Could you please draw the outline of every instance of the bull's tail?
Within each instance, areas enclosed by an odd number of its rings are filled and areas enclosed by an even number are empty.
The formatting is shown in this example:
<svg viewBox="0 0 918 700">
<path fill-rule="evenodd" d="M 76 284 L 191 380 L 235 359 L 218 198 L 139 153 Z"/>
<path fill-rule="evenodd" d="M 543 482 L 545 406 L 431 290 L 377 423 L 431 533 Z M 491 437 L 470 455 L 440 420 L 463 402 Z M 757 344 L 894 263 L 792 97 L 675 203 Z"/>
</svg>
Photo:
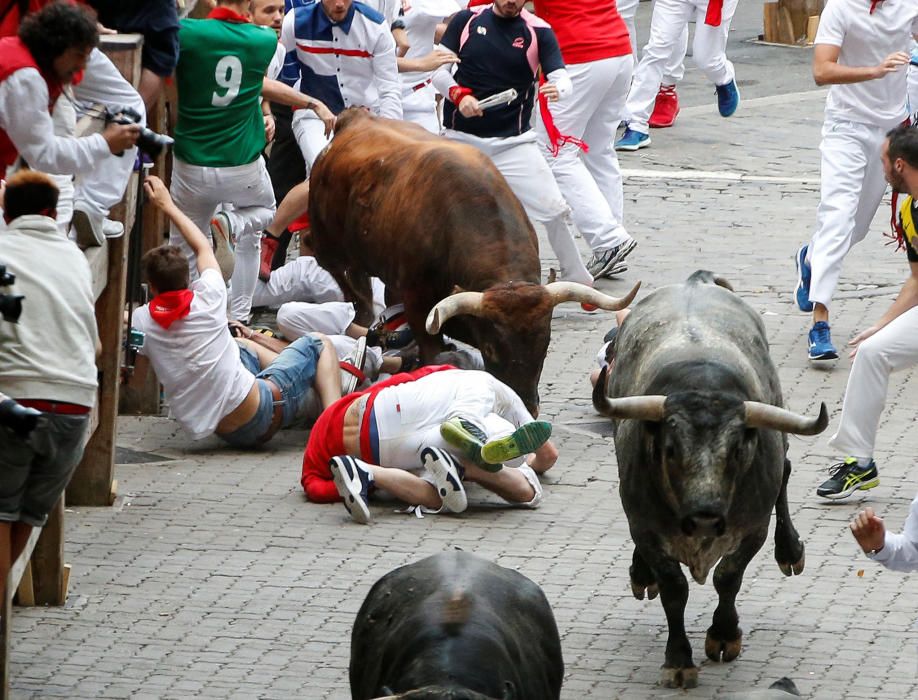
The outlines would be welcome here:
<svg viewBox="0 0 918 700">
<path fill-rule="evenodd" d="M 730 282 L 724 278 L 719 276 L 708 270 L 698 270 L 687 279 L 687 284 L 713 284 L 724 288 L 732 292 L 734 289 Z"/>
</svg>

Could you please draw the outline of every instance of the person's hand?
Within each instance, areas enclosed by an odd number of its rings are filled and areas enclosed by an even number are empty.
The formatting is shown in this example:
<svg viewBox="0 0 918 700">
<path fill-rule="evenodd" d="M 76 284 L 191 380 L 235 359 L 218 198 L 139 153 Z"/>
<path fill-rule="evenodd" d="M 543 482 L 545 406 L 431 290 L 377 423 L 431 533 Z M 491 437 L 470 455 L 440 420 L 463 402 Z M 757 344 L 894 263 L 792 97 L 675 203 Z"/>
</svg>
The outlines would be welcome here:
<svg viewBox="0 0 918 700">
<path fill-rule="evenodd" d="M 881 550 L 884 546 L 886 529 L 882 518 L 876 515 L 872 507 L 867 507 L 856 515 L 849 525 L 854 537 L 865 553 Z"/>
<path fill-rule="evenodd" d="M 432 52 L 418 59 L 418 72 L 428 72 L 433 71 L 443 65 L 460 63 L 459 57 L 450 51 L 438 50 L 433 50 Z"/>
<path fill-rule="evenodd" d="M 266 143 L 270 143 L 275 138 L 275 120 L 272 113 L 263 114 L 265 130 L 265 137 Z"/>
<path fill-rule="evenodd" d="M 228 321 L 229 330 L 233 338 L 251 339 L 255 332 L 237 320 Z"/>
<path fill-rule="evenodd" d="M 144 189 L 147 195 L 148 200 L 160 209 L 164 210 L 173 205 L 173 201 L 169 192 L 162 180 L 158 177 L 153 175 L 148 175 L 144 182 Z"/>
<path fill-rule="evenodd" d="M 112 29 L 105 26 L 98 22 L 97 23 L 97 30 L 100 35 L 113 35 L 118 33 L 117 30 Z"/>
<path fill-rule="evenodd" d="M 392 30 L 392 35 L 396 44 L 396 53 L 397 57 L 404 57 L 410 48 L 410 42 L 408 38 L 407 31 L 403 28 L 397 28 Z"/>
<path fill-rule="evenodd" d="M 127 125 L 111 122 L 105 126 L 102 135 L 105 139 L 108 145 L 110 152 L 115 155 L 122 155 L 125 150 L 134 146 L 141 132 L 141 127 L 136 124 L 131 124 Z"/>
<path fill-rule="evenodd" d="M 466 95 L 460 102 L 458 106 L 460 113 L 467 118 L 484 116 L 483 110 L 479 107 L 479 102 L 473 95 Z"/>
<path fill-rule="evenodd" d="M 848 357 L 852 359 L 856 356 L 859 347 L 862 342 L 873 335 L 881 329 L 877 326 L 871 326 L 858 334 L 847 343 L 852 349 Z"/>
<path fill-rule="evenodd" d="M 336 116 L 329 110 L 325 104 L 318 100 L 314 99 L 311 107 L 310 108 L 325 125 L 325 136 L 329 138 L 334 130 L 336 120 Z"/>
<path fill-rule="evenodd" d="M 874 79 L 884 78 L 887 74 L 897 71 L 903 66 L 907 66 L 910 61 L 910 57 L 908 53 L 899 51 L 891 54 L 886 57 L 883 62 L 874 69 Z"/>
<path fill-rule="evenodd" d="M 557 86 L 554 83 L 546 82 L 539 89 L 540 95 L 544 96 L 548 101 L 553 102 L 557 101 L 560 97 L 560 93 Z"/>
</svg>

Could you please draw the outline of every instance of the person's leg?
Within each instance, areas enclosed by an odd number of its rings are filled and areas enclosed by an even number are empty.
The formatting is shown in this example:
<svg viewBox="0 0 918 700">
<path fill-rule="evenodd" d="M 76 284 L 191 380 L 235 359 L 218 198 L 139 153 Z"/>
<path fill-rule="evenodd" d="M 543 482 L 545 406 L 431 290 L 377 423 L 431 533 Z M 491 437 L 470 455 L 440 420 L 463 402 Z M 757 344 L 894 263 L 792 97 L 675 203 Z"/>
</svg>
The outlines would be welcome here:
<svg viewBox="0 0 918 700">
<path fill-rule="evenodd" d="M 374 481 L 378 488 L 383 489 L 397 499 L 411 505 L 419 505 L 432 510 L 440 509 L 442 503 L 441 499 L 433 485 L 416 474 L 401 468 L 369 465 Z"/>
<path fill-rule="evenodd" d="M 341 303 L 344 299 L 343 293 L 331 274 L 319 265 L 313 256 L 301 256 L 273 271 L 268 282 L 259 282 L 256 286 L 256 291 L 253 297 L 253 306 L 277 306 L 288 302 L 303 301 L 318 303 L 335 301 Z"/>
<path fill-rule="evenodd" d="M 617 10 L 624 21 L 629 32 L 632 46 L 632 55 L 635 66 L 637 62 L 638 50 L 636 33 L 635 18 L 639 0 L 620 0 L 617 4 Z"/>
<path fill-rule="evenodd" d="M 707 9 L 707 0 L 695 0 L 695 31 L 693 43 L 693 57 L 696 64 L 709 80 L 716 86 L 722 86 L 736 79 L 733 65 L 727 58 L 725 53 L 730 23 L 736 8 L 738 0 L 725 0 L 723 6 L 722 17 L 720 25 L 715 27 L 705 23 L 705 16 Z"/>
<path fill-rule="evenodd" d="M 275 238 L 279 238 L 285 229 L 296 219 L 308 210 L 309 181 L 307 180 L 296 185 L 289 190 L 278 206 L 272 221 L 265 228 L 265 233 Z"/>
<path fill-rule="evenodd" d="M 477 484 L 499 496 L 510 503 L 522 504 L 537 508 L 542 498 L 542 488 L 534 471 L 526 465 L 517 468 L 507 467 L 496 473 L 490 473 L 479 468 L 472 464 L 467 464 L 465 474 L 465 480 Z"/>
<path fill-rule="evenodd" d="M 141 118 L 140 124 L 146 124 L 146 110 L 143 100 L 138 93 L 124 78 L 107 56 L 97 48 L 91 52 L 82 81 L 73 87 L 74 96 L 81 109 L 101 104 L 116 112 L 121 108 L 127 107 L 135 111 Z M 110 154 L 98 161 L 93 170 L 77 179 L 75 197 L 77 209 L 83 209 L 91 216 L 97 217 L 101 227 L 101 220 L 109 214 L 109 210 L 120 202 L 134 167 L 137 151 L 137 147 L 128 149 L 120 156 Z"/>
<path fill-rule="evenodd" d="M 873 457 L 878 426 L 886 400 L 890 374 L 914 366 L 918 361 L 918 306 L 904 313 L 874 335 L 860 344 L 850 371 L 837 431 L 829 441 L 829 445 L 845 456 L 852 456 L 865 463 Z"/>
<path fill-rule="evenodd" d="M 689 30 L 687 24 L 683 29 L 679 38 L 673 48 L 671 55 L 664 67 L 662 85 L 667 86 L 675 86 L 683 79 L 685 70 L 684 63 L 688 47 Z"/>
<path fill-rule="evenodd" d="M 520 143 L 511 147 L 485 150 L 523 205 L 530 218 L 544 225 L 551 246 L 559 262 L 559 278 L 592 286 L 593 278 L 586 268 L 576 245 L 570 220 L 570 211 L 546 162 L 534 141 Z"/>
<path fill-rule="evenodd" d="M 650 38 L 642 53 L 642 58 L 635 72 L 631 89 L 626 104 L 626 115 L 629 121 L 629 129 L 643 134 L 648 134 L 648 122 L 663 75 L 665 67 L 680 39 L 682 33 L 688 22 L 694 16 L 694 7 L 689 0 L 655 0 L 651 23 Z"/>
<path fill-rule="evenodd" d="M 190 218 L 193 222 L 211 242 L 210 221 L 223 198 L 212 169 L 186 163 L 174 157 L 170 193 L 177 207 Z M 188 258 L 190 277 L 191 281 L 197 280 L 198 275 L 196 258 L 174 224 L 170 224 L 169 243 L 180 248 Z"/>
<path fill-rule="evenodd" d="M 355 314 L 354 306 L 349 302 L 328 302 L 317 304 L 306 302 L 289 302 L 282 305 L 277 311 L 277 321 L 278 329 L 289 339 L 294 339 L 315 332 L 331 335 L 344 335 L 352 324 Z"/>
<path fill-rule="evenodd" d="M 821 196 L 817 211 L 817 224 L 808 250 L 807 259 L 811 268 L 809 300 L 815 304 L 814 321 L 828 320 L 828 307 L 837 285 L 843 260 L 851 246 L 859 211 L 863 218 L 871 205 L 875 214 L 886 185 L 865 187 L 868 169 L 872 160 L 879 161 L 879 146 L 874 147 L 873 139 L 864 144 L 864 134 L 871 131 L 870 127 L 851 123 L 827 121 L 823 129 L 821 172 Z M 873 201 L 865 201 L 868 194 Z"/>
<path fill-rule="evenodd" d="M 310 171 L 315 160 L 329 142 L 324 132 L 325 128 L 322 121 L 307 114 L 305 110 L 299 110 L 293 116 L 293 132 L 304 159 L 308 171 Z"/>
<path fill-rule="evenodd" d="M 630 237 L 621 224 L 622 184 L 617 158 L 612 147 L 615 131 L 614 115 L 620 114 L 630 83 L 632 61 L 630 55 L 568 66 L 573 86 L 572 96 L 550 106 L 551 115 L 555 126 L 561 134 L 583 140 L 589 149 L 585 154 L 576 143 L 560 144 L 556 156 L 544 125 L 540 119 L 537 128 L 540 149 L 548 162 L 560 190 L 571 209 L 574 222 L 595 255 L 628 241 Z M 608 191 L 603 191 L 594 177 L 594 171 L 603 179 Z"/>
</svg>

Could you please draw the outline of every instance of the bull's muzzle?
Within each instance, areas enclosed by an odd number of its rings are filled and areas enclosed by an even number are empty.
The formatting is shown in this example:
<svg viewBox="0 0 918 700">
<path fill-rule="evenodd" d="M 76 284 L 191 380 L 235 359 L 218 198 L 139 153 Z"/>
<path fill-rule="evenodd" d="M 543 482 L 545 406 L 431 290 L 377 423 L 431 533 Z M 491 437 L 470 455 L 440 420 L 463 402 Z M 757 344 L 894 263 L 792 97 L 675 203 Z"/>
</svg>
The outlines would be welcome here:
<svg viewBox="0 0 918 700">
<path fill-rule="evenodd" d="M 703 537 L 719 537 L 723 535 L 726 529 L 726 519 L 722 513 L 711 511 L 699 511 L 684 517 L 681 522 L 681 528 L 684 534 L 688 536 Z"/>
</svg>

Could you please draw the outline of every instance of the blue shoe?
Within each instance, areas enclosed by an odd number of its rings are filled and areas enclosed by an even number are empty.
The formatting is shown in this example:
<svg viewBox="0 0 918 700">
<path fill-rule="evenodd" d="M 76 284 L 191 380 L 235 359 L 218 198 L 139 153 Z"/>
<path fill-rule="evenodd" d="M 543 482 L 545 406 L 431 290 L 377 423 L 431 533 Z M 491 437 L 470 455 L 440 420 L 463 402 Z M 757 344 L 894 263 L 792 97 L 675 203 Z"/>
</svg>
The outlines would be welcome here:
<svg viewBox="0 0 918 700">
<path fill-rule="evenodd" d="M 828 360 L 837 359 L 838 355 L 836 349 L 832 343 L 829 324 L 823 320 L 814 324 L 808 335 L 809 349 L 808 356 L 810 360 Z"/>
<path fill-rule="evenodd" d="M 645 134 L 627 127 L 624 132 L 621 138 L 615 142 L 614 147 L 616 151 L 635 151 L 647 147 L 651 145 L 651 139 L 649 134 Z"/>
<path fill-rule="evenodd" d="M 736 111 L 740 103 L 740 94 L 734 79 L 728 83 L 720 86 L 716 86 L 716 90 L 718 103 L 718 109 L 721 116 L 726 118 L 732 116 Z"/>
<path fill-rule="evenodd" d="M 796 302 L 800 310 L 808 313 L 813 311 L 814 305 L 809 299 L 810 286 L 811 280 L 811 265 L 805 261 L 808 249 L 808 245 L 803 245 L 797 252 L 795 256 L 795 264 L 797 272 L 797 282 L 794 293 Z"/>
</svg>

